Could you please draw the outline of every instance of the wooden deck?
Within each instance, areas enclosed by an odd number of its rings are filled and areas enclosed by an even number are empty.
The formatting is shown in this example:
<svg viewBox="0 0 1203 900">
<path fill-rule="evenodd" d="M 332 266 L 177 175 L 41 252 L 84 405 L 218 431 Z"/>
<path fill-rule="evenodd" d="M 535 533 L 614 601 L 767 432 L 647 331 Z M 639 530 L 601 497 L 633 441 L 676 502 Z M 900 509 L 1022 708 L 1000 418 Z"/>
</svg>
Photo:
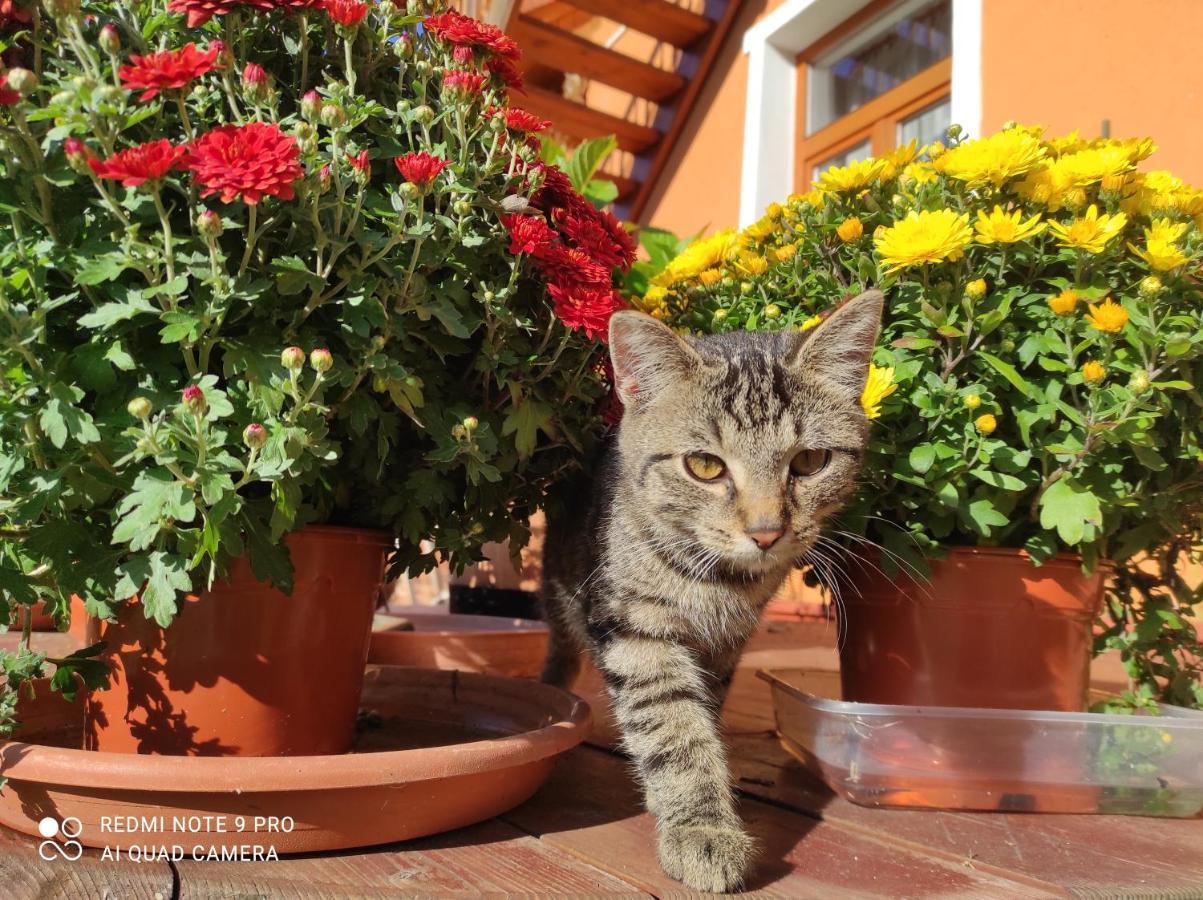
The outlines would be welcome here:
<svg viewBox="0 0 1203 900">
<path fill-rule="evenodd" d="M 753 676 L 758 667 L 834 670 L 833 629 L 821 624 L 768 622 L 749 649 L 724 711 L 743 817 L 762 846 L 761 860 L 748 885 L 751 896 L 802 898 L 1000 898 L 1091 897 L 1203 898 L 1203 821 L 1091 816 L 1056 816 L 872 810 L 842 802 L 789 758 L 775 740 L 767 685 Z M 625 759 L 606 749 L 584 745 L 563 758 L 549 783 L 530 801 L 500 818 L 437 837 L 362 851 L 289 859 L 268 863 L 113 863 L 90 851 L 80 862 L 42 862 L 32 839 L 0 831 L 0 896 L 18 898 L 151 897 L 174 898 L 280 897 L 319 898 L 533 894 L 684 896 L 689 892 L 661 872 L 655 858 L 653 820 L 642 808 Z M 1107 683 L 1115 674 L 1096 670 Z"/>
</svg>

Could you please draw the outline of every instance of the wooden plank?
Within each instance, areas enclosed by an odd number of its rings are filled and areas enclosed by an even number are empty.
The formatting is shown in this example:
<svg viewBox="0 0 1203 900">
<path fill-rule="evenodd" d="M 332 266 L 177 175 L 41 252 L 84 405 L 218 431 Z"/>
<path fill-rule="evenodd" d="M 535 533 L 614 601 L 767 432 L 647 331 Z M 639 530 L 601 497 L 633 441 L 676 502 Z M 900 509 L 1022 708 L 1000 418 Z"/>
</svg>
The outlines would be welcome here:
<svg viewBox="0 0 1203 900">
<path fill-rule="evenodd" d="M 753 896 L 803 898 L 892 898 L 901 896 L 1012 897 L 1055 896 L 997 876 L 892 847 L 884 847 L 861 836 L 772 805 L 746 799 L 741 805 L 741 816 L 761 847 L 761 857 L 747 884 Z M 602 751 L 582 746 L 561 760 L 549 784 L 534 799 L 502 817 L 565 852 L 656 895 L 684 895 L 685 889 L 662 872 L 656 858 L 654 820 L 643 808 L 628 771 L 628 762 Z"/>
<path fill-rule="evenodd" d="M 741 8 L 741 0 L 727 0 L 726 7 L 707 38 L 696 68 L 692 73 L 688 85 L 672 108 L 662 107 L 660 111 L 664 116 L 666 109 L 671 117 L 666 132 L 652 156 L 647 172 L 636 171 L 644 179 L 640 190 L 632 202 L 628 217 L 631 221 L 638 222 L 660 175 L 668 165 L 675 146 L 687 126 L 690 117 Z M 625 5 L 636 6 L 631 0 L 614 0 Z M 732 59 L 739 51 L 738 46 L 730 48 Z M 597 0 L 585 0 L 591 3 Z"/>
<path fill-rule="evenodd" d="M 536 64 L 576 73 L 589 79 L 599 81 L 631 94 L 659 103 L 669 100 L 683 89 L 687 81 L 675 72 L 662 69 L 600 45 L 578 35 L 525 15 L 520 15 L 511 21 L 510 33 L 523 47 L 524 61 L 531 60 Z"/>
<path fill-rule="evenodd" d="M 589 14 L 602 17 L 627 26 L 657 39 L 681 48 L 689 48 L 707 33 L 712 25 L 711 20 L 702 15 L 687 10 L 665 0 L 566 0 L 573 6 Z"/>
<path fill-rule="evenodd" d="M 79 898 L 119 897 L 134 900 L 168 900 L 174 896 L 174 878 L 170 865 L 165 861 L 133 863 L 126 860 L 102 860 L 99 850 L 86 850 L 81 858 L 71 861 L 57 856 L 49 861 L 42 859 L 37 851 L 40 840 L 0 828 L 0 896 L 16 898 L 42 898 L 46 900 L 75 900 Z"/>
<path fill-rule="evenodd" d="M 656 145 L 660 138 L 660 133 L 654 129 L 622 119 L 569 100 L 551 91 L 532 87 L 527 89 L 523 106 L 536 114 L 552 121 L 554 128 L 574 138 L 585 139 L 613 134 L 617 137 L 619 148 L 637 154 L 643 152 Z"/>
<path fill-rule="evenodd" d="M 498 820 L 437 836 L 382 848 L 320 856 L 289 858 L 274 862 L 178 862 L 182 900 L 249 895 L 322 900 L 392 896 L 511 896 L 517 894 L 642 895 L 641 891 L 624 881 L 591 866 Z"/>
</svg>

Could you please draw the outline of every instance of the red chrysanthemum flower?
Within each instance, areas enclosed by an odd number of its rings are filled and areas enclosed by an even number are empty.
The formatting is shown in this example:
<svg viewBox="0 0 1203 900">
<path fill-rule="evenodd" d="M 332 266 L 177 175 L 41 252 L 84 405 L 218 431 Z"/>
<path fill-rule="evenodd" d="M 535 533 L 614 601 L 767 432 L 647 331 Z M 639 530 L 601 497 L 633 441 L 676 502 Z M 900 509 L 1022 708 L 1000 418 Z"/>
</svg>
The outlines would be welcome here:
<svg viewBox="0 0 1203 900">
<path fill-rule="evenodd" d="M 273 0 L 170 0 L 167 7 L 170 11 L 186 14 L 187 18 L 186 23 L 188 28 L 194 28 L 204 24 L 215 16 L 223 16 L 240 7 L 249 7 L 259 10 L 269 10 L 273 8 Z"/>
<path fill-rule="evenodd" d="M 607 287 L 562 286 L 553 284 L 548 289 L 554 303 L 554 312 L 567 328 L 583 331 L 590 339 L 606 340 L 610 318 L 615 312 L 626 306 L 617 290 Z"/>
<path fill-rule="evenodd" d="M 560 227 L 564 235 L 572 244 L 600 262 L 613 267 L 627 268 L 633 263 L 636 253 L 636 246 L 633 239 L 611 214 L 597 210 L 588 204 L 584 204 L 563 215 Z"/>
<path fill-rule="evenodd" d="M 552 123 L 540 117 L 521 108 L 511 107 L 503 111 L 507 127 L 512 130 L 527 133 L 538 133 L 550 127 Z"/>
<path fill-rule="evenodd" d="M 508 250 L 512 254 L 537 254 L 556 241 L 557 237 L 556 233 L 541 217 L 526 215 L 502 215 L 501 220 L 511 239 Z"/>
<path fill-rule="evenodd" d="M 223 203 L 239 198 L 249 205 L 255 205 L 265 196 L 274 196 L 286 201 L 294 198 L 294 183 L 304 175 L 299 160 L 299 149 L 294 138 L 286 134 L 275 124 L 253 122 L 242 126 L 228 125 L 216 128 L 203 135 L 190 145 L 181 165 L 193 172 L 195 180 L 205 188 L 201 195 L 206 197 L 220 192 Z"/>
<path fill-rule="evenodd" d="M 242 75 L 243 82 L 248 85 L 258 85 L 265 84 L 269 78 L 266 71 L 260 64 L 253 62 L 248 62 L 245 66 Z"/>
<path fill-rule="evenodd" d="M 21 96 L 18 92 L 7 87 L 8 72 L 0 73 L 0 105 L 7 106 L 11 106 L 15 105 L 21 100 Z"/>
<path fill-rule="evenodd" d="M 453 52 L 453 59 L 458 63 L 462 65 L 468 64 L 474 61 L 474 49 L 470 46 L 456 46 Z"/>
<path fill-rule="evenodd" d="M 92 158 L 87 161 L 98 178 L 117 180 L 127 187 L 135 187 L 149 181 L 160 179 L 177 166 L 185 153 L 185 147 L 173 146 L 168 139 L 160 139 L 121 151 L 104 160 Z"/>
<path fill-rule="evenodd" d="M 408 153 L 393 160 L 398 171 L 405 180 L 420 187 L 424 187 L 434 180 L 449 164 L 446 160 L 426 152 Z"/>
<path fill-rule="evenodd" d="M 365 18 L 370 8 L 368 3 L 357 0 L 322 0 L 321 6 L 335 23 L 347 28 L 357 27 Z"/>
<path fill-rule="evenodd" d="M 611 268 L 598 262 L 582 250 L 554 243 L 541 247 L 536 255 L 539 266 L 549 282 L 566 288 L 571 286 L 610 287 L 612 278 Z"/>
<path fill-rule="evenodd" d="M 532 204 L 550 217 L 555 210 L 568 208 L 575 202 L 583 202 L 576 193 L 569 178 L 556 166 L 538 162 L 530 169 L 542 175 L 542 185 L 532 198 Z"/>
<path fill-rule="evenodd" d="M 443 13 L 427 17 L 423 24 L 425 29 L 445 41 L 454 45 L 481 48 L 498 57 L 516 61 L 521 57 L 521 51 L 516 42 L 494 25 L 486 24 L 453 10 Z"/>
<path fill-rule="evenodd" d="M 347 160 L 352 167 L 361 171 L 365 171 L 370 170 L 369 151 L 365 149 L 356 154 L 347 156 Z"/>
<path fill-rule="evenodd" d="M 494 57 L 487 61 L 486 68 L 490 73 L 498 77 L 507 88 L 524 93 L 524 84 L 523 79 L 517 67 L 512 60 L 502 57 Z"/>
<path fill-rule="evenodd" d="M 442 86 L 445 91 L 461 91 L 466 94 L 477 94 L 481 92 L 486 76 L 461 70 L 444 70 L 442 74 Z"/>
<path fill-rule="evenodd" d="M 128 90 L 144 90 L 138 99 L 142 101 L 153 99 L 160 91 L 183 88 L 200 76 L 215 68 L 217 57 L 225 47 L 218 42 L 214 42 L 203 52 L 192 42 L 179 49 L 163 51 L 142 56 L 131 55 L 132 64 L 122 65 L 119 71 L 120 80 Z"/>
</svg>

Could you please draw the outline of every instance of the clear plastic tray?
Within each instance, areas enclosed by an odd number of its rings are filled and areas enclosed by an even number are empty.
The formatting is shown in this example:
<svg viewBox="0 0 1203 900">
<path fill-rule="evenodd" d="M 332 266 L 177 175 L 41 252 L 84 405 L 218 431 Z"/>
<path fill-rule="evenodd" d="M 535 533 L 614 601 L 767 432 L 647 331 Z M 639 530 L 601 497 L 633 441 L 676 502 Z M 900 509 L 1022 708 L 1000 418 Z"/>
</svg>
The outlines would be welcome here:
<svg viewBox="0 0 1203 900">
<path fill-rule="evenodd" d="M 777 670 L 758 673 L 771 684 L 778 731 L 783 746 L 843 798 L 862 806 L 1193 817 L 1203 812 L 1203 713 L 1165 706 L 1160 715 L 1131 715 L 880 705 L 826 699 L 838 693 L 838 675 Z"/>
</svg>

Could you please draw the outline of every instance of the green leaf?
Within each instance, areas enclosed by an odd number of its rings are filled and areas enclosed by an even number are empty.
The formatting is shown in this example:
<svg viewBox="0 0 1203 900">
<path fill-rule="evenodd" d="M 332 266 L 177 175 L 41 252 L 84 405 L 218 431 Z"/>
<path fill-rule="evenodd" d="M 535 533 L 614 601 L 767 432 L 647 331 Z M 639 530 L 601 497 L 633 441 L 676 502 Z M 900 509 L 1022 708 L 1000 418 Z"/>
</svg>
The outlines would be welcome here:
<svg viewBox="0 0 1203 900">
<path fill-rule="evenodd" d="M 971 502 L 964 507 L 962 512 L 966 520 L 983 536 L 989 536 L 993 528 L 1008 525 L 1009 519 L 1005 515 L 998 511 L 989 499 L 981 498 Z"/>
<path fill-rule="evenodd" d="M 978 355 L 982 358 L 1011 384 L 1029 398 L 1036 399 L 1033 389 L 1012 365 L 989 353 L 978 351 Z"/>
<path fill-rule="evenodd" d="M 584 140 L 574 149 L 564 168 L 565 173 L 569 178 L 575 190 L 582 193 L 601 165 L 608 156 L 617 149 L 617 140 L 614 135 Z"/>
<path fill-rule="evenodd" d="M 83 444 L 94 443 L 100 441 L 100 434 L 95 425 L 92 416 L 74 405 L 85 396 L 82 391 L 56 382 L 50 388 L 51 398 L 43 408 L 39 416 L 39 423 L 55 448 L 63 449 L 69 437 Z"/>
<path fill-rule="evenodd" d="M 107 329 L 120 322 L 125 321 L 141 314 L 156 312 L 156 308 L 149 302 L 138 297 L 124 301 L 107 303 L 98 307 L 92 312 L 82 316 L 78 320 L 80 325 L 87 328 Z"/>
<path fill-rule="evenodd" d="M 970 473 L 992 487 L 1010 491 L 1023 491 L 1027 486 L 1023 481 L 1013 475 L 984 468 L 973 469 Z"/>
<path fill-rule="evenodd" d="M 77 284 L 86 285 L 94 285 L 113 280 L 122 274 L 128 267 L 125 256 L 117 253 L 89 258 L 75 273 L 74 279 Z"/>
<path fill-rule="evenodd" d="M 936 449 L 934 445 L 930 444 L 922 444 L 913 448 L 909 453 L 908 460 L 912 470 L 919 474 L 924 474 L 929 471 L 935 460 L 936 456 Z"/>
<path fill-rule="evenodd" d="M 1040 501 L 1040 524 L 1047 529 L 1055 529 L 1063 542 L 1069 545 L 1076 545 L 1094 534 L 1095 530 L 1102 526 L 1102 515 L 1098 497 L 1091 492 L 1075 485 L 1069 477 L 1063 477 L 1051 485 L 1042 495 Z"/>
<path fill-rule="evenodd" d="M 595 206 L 601 208 L 613 202 L 618 196 L 619 191 L 616 183 L 608 179 L 598 178 L 589 181 L 582 192 L 583 196 Z"/>
<path fill-rule="evenodd" d="M 171 624 L 178 610 L 177 593 L 187 592 L 192 589 L 192 581 L 188 573 L 186 560 L 162 551 L 155 551 L 150 555 L 148 577 L 140 598 L 147 618 L 153 619 L 159 625 L 164 628 Z"/>
<path fill-rule="evenodd" d="M 544 403 L 528 398 L 513 408 L 503 421 L 502 428 L 502 435 L 515 434 L 515 446 L 521 459 L 528 458 L 534 451 L 537 441 L 538 430 L 549 431 L 553 417 L 553 409 Z"/>
<path fill-rule="evenodd" d="M 98 658 L 107 646 L 103 641 L 85 648 L 78 650 L 66 657 L 47 660 L 56 666 L 56 671 L 51 680 L 50 689 L 60 692 L 67 701 L 75 701 L 81 681 L 88 690 L 102 690 L 108 688 L 110 671 L 106 663 Z"/>
</svg>

